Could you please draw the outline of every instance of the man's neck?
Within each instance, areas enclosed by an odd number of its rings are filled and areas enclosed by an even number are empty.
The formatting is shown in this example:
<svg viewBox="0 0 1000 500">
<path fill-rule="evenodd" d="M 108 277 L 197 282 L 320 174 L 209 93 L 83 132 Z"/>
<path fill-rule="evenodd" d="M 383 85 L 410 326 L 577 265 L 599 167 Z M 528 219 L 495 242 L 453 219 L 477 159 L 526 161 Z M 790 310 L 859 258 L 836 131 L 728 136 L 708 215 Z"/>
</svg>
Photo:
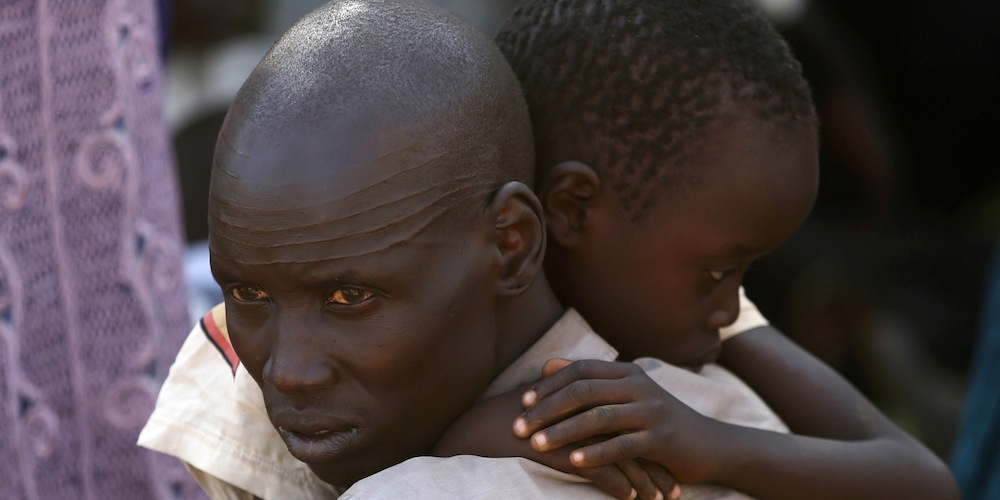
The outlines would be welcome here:
<svg viewBox="0 0 1000 500">
<path fill-rule="evenodd" d="M 516 298 L 512 299 L 501 312 L 500 327 L 501 334 L 497 336 L 496 357 L 493 376 L 495 377 L 508 367 L 551 328 L 565 312 L 565 308 L 561 305 L 543 276 L 534 282 L 529 289 Z"/>
</svg>

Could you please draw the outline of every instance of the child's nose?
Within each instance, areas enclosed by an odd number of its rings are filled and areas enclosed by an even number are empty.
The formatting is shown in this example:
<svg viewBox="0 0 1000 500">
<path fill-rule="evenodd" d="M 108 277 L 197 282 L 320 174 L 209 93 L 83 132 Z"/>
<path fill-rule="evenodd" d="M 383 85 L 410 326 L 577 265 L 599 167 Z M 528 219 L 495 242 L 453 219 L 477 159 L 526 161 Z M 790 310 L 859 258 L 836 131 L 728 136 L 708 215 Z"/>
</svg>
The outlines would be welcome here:
<svg viewBox="0 0 1000 500">
<path fill-rule="evenodd" d="M 720 296 L 708 318 L 708 328 L 713 329 L 719 329 L 730 325 L 735 322 L 739 314 L 739 296 L 738 287 L 732 290 L 721 291 Z"/>
</svg>

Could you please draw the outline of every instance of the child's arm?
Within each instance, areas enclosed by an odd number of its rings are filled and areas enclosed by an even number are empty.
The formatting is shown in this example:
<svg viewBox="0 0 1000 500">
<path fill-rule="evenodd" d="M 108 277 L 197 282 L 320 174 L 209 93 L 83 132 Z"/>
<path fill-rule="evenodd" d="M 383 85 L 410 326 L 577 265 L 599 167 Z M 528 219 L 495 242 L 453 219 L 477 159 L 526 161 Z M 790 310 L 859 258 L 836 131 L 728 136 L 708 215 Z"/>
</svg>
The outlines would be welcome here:
<svg viewBox="0 0 1000 500">
<path fill-rule="evenodd" d="M 564 472 L 577 474 L 591 481 L 610 494 L 618 498 L 661 499 L 678 497 L 680 492 L 673 477 L 661 465 L 641 460 L 627 460 L 617 464 L 588 468 L 576 467 L 569 462 L 570 447 L 564 447 L 544 452 L 533 450 L 526 439 L 516 437 L 511 429 L 511 424 L 522 411 L 521 396 L 526 386 L 478 403 L 456 420 L 434 446 L 431 454 L 444 457 L 465 454 L 493 457 L 523 457 Z"/>
<path fill-rule="evenodd" d="M 723 423 L 699 414 L 670 395 L 633 363 L 586 361 L 573 363 L 570 369 L 562 369 L 539 381 L 525 394 L 524 401 L 529 408 L 518 422 L 522 436 L 531 436 L 531 445 L 543 451 L 595 435 L 622 434 L 601 443 L 572 451 L 572 464 L 585 467 L 614 463 L 627 458 L 643 457 L 663 465 L 681 482 L 722 484 L 764 498 L 959 498 L 949 472 L 934 457 L 891 424 L 858 395 L 859 408 L 849 411 L 875 437 L 853 441 L 824 439 L 759 430 Z M 568 363 L 560 359 L 545 366 L 548 374 Z M 805 405 L 814 403 L 818 392 L 800 400 Z"/>
<path fill-rule="evenodd" d="M 840 375 L 769 325 L 736 335 L 724 343 L 719 363 L 744 380 L 784 421 L 794 434 L 841 441 L 842 446 L 827 441 L 814 444 L 804 437 L 802 446 L 826 447 L 831 459 L 850 466 L 844 469 L 858 485 L 883 483 L 887 494 L 901 497 L 958 498 L 958 491 L 953 477 L 946 465 L 925 447 L 897 427 Z"/>
</svg>

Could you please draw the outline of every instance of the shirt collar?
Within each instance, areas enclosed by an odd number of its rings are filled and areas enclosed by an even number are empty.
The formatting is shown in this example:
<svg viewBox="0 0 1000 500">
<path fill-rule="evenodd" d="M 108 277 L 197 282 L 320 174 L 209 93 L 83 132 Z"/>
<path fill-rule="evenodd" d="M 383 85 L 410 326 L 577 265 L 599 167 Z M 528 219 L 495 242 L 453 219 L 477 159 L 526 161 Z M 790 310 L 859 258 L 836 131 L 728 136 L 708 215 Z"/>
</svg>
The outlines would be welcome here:
<svg viewBox="0 0 1000 500">
<path fill-rule="evenodd" d="M 579 313 L 573 309 L 568 309 L 558 321 L 534 344 L 493 380 L 481 397 L 485 399 L 514 389 L 519 385 L 537 380 L 542 376 L 542 365 L 551 358 L 562 358 L 572 360 L 586 359 L 613 360 L 617 358 L 618 352 L 595 333 Z"/>
</svg>

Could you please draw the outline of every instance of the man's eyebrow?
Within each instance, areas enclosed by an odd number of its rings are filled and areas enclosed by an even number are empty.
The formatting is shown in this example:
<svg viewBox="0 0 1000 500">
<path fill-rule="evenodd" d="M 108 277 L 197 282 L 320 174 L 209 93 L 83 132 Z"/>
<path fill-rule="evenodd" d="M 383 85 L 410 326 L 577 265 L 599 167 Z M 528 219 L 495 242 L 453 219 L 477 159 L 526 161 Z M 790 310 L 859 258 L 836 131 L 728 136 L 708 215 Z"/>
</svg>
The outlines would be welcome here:
<svg viewBox="0 0 1000 500">
<path fill-rule="evenodd" d="M 235 277 L 233 273 L 229 272 L 225 265 L 220 263 L 219 259 L 216 257 L 210 257 L 211 261 L 210 270 L 213 277 L 217 283 L 240 281 Z"/>
</svg>

